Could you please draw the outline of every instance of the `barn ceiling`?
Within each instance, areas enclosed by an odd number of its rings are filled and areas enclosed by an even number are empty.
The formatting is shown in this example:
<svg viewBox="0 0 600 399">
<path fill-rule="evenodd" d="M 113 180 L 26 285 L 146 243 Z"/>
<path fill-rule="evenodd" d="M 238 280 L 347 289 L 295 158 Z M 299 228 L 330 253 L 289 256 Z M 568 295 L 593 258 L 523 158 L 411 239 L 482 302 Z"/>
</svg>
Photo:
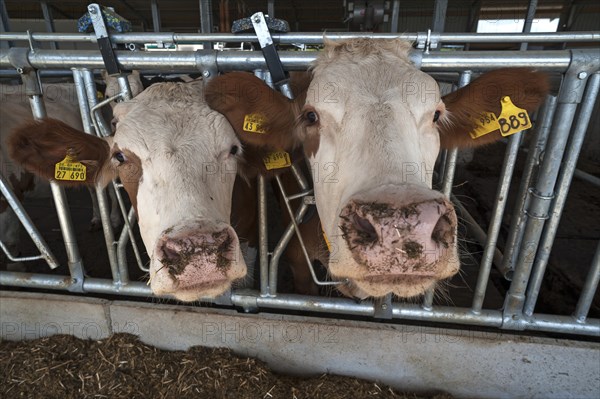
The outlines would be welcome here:
<svg viewBox="0 0 600 399">
<path fill-rule="evenodd" d="M 275 0 L 275 17 L 287 20 L 294 31 L 333 31 L 348 30 L 348 24 L 343 21 L 346 16 L 343 0 Z M 490 18 L 522 18 L 528 5 L 528 0 L 449 0 L 448 4 L 447 19 L 455 22 L 446 24 L 446 31 L 468 31 L 469 16 L 474 10 L 481 9 L 481 17 Z M 198 32 L 200 24 L 199 1 L 173 0 L 157 0 L 161 18 L 161 30 L 177 32 Z M 400 0 L 400 30 L 412 31 L 416 30 L 424 30 L 430 27 L 433 16 L 434 0 Z M 212 0 L 213 31 L 223 30 L 224 20 L 220 20 L 221 10 L 228 10 L 230 20 L 250 15 L 257 11 L 267 12 L 267 0 Z M 100 4 L 113 7 L 118 13 L 132 22 L 138 30 L 153 31 L 153 24 L 150 0 L 104 0 Z M 587 14 L 600 12 L 600 8 L 595 0 L 539 0 L 537 17 L 558 17 L 563 13 L 565 19 L 573 5 L 578 13 Z M 4 0 L 9 19 L 43 19 L 40 1 L 26 0 Z M 85 13 L 88 1 L 63 1 L 47 0 L 55 19 L 76 19 Z M 378 30 L 387 30 L 385 25 Z"/>
</svg>

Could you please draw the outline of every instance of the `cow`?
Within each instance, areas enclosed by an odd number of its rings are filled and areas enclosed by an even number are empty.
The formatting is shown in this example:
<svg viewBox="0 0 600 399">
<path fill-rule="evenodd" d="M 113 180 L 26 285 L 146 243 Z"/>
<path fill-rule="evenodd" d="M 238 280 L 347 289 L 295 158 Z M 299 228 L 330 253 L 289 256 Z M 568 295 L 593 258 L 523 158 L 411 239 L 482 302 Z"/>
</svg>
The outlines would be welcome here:
<svg viewBox="0 0 600 399">
<path fill-rule="evenodd" d="M 460 265 L 457 250 L 456 226 L 457 220 L 453 205 L 443 194 L 432 189 L 433 168 L 440 149 L 475 147 L 497 141 L 502 137 L 498 129 L 473 140 L 471 133 L 476 129 L 481 115 L 501 115 L 503 99 L 509 97 L 516 106 L 531 112 L 539 107 L 549 89 L 547 75 L 527 68 L 501 69 L 483 74 L 468 85 L 441 98 L 436 80 L 414 66 L 410 59 L 411 43 L 400 40 L 361 39 L 334 42 L 328 41 L 312 67 L 312 78 L 307 91 L 294 102 L 276 92 L 249 73 L 234 72 L 215 78 L 207 89 L 207 104 L 227 117 L 245 147 L 262 148 L 266 145 L 293 153 L 301 146 L 311 166 L 316 203 L 323 236 L 332 250 L 324 264 L 333 278 L 346 283 L 336 286 L 346 296 L 361 299 L 391 294 L 404 298 L 420 295 L 458 272 Z M 243 130 L 245 115 L 259 114 L 265 134 L 253 134 Z M 317 241 L 311 253 L 323 256 Z M 335 173 L 328 179 L 322 175 L 327 171 Z"/>
</svg>

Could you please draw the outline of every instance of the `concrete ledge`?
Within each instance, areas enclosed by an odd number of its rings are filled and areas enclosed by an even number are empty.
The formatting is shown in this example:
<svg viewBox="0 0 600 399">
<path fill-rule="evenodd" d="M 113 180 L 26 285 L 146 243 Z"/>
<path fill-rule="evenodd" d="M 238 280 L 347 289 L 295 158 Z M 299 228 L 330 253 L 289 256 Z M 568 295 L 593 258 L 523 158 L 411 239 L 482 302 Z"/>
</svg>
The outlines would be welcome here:
<svg viewBox="0 0 600 399">
<path fill-rule="evenodd" d="M 576 341 L 526 337 L 464 330 L 455 330 L 270 314 L 248 315 L 226 310 L 73 297 L 69 296 L 0 291 L 0 310 L 1 338 L 7 340 L 31 339 L 62 333 L 86 339 L 102 339 L 114 332 L 126 332 L 138 335 L 146 343 L 168 350 L 185 350 L 192 346 L 227 347 L 242 355 L 257 357 L 265 361 L 277 372 L 300 374 L 318 374 L 326 372 L 380 381 L 403 390 L 420 391 L 446 391 L 458 397 L 473 398 L 596 398 L 600 385 L 600 344 Z"/>
</svg>

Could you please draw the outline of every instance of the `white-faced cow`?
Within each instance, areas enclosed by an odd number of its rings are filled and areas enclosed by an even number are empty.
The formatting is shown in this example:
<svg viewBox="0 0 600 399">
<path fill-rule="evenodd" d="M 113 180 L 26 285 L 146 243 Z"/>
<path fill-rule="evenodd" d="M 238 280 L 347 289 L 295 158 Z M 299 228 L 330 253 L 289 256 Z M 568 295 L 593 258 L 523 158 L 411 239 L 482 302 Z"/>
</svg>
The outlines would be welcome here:
<svg viewBox="0 0 600 399">
<path fill-rule="evenodd" d="M 337 287 L 346 295 L 359 298 L 378 297 L 391 293 L 403 298 L 421 294 L 441 280 L 453 276 L 459 269 L 456 238 L 456 216 L 452 203 L 439 192 L 432 190 L 432 173 L 440 148 L 471 147 L 496 141 L 501 137 L 497 131 L 472 140 L 470 133 L 483 112 L 501 113 L 501 99 L 508 95 L 514 104 L 531 112 L 541 104 L 548 90 L 547 76 L 529 69 L 503 69 L 484 74 L 467 86 L 441 99 L 436 81 L 415 67 L 409 59 L 410 43 L 398 40 L 358 39 L 340 42 L 328 42 L 312 68 L 312 79 L 307 92 L 294 102 L 273 91 L 251 74 L 235 72 L 214 79 L 209 85 L 207 99 L 211 107 L 227 117 L 244 145 L 260 147 L 268 143 L 275 148 L 291 151 L 301 144 L 312 166 L 316 203 L 323 231 L 332 248 L 327 267 L 333 278 L 348 280 L 347 284 Z M 244 117 L 260 113 L 266 135 L 244 131 Z M 324 170 L 335 171 L 333 178 L 324 178 Z M 316 257 L 322 255 L 318 246 L 310 250 Z"/>
</svg>

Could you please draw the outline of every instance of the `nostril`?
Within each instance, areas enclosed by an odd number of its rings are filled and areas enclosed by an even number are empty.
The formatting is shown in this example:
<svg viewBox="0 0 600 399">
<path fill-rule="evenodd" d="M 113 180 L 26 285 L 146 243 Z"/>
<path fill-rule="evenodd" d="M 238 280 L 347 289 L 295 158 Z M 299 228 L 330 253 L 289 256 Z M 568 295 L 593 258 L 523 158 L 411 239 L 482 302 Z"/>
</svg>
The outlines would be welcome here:
<svg viewBox="0 0 600 399">
<path fill-rule="evenodd" d="M 163 244 L 161 248 L 162 254 L 163 256 L 162 261 L 172 261 L 170 262 L 177 260 L 180 256 L 179 246 L 176 242 L 172 240 L 168 240 Z"/>
<path fill-rule="evenodd" d="M 370 242 L 374 242 L 378 241 L 378 236 L 375 228 L 370 221 L 365 218 L 360 217 L 356 212 L 352 217 L 352 222 L 358 233 L 365 241 Z"/>
<path fill-rule="evenodd" d="M 454 239 L 454 226 L 451 219 L 447 214 L 441 215 L 433 229 L 431 236 L 432 240 L 439 245 L 443 245 L 446 249 L 453 243 Z"/>
</svg>

